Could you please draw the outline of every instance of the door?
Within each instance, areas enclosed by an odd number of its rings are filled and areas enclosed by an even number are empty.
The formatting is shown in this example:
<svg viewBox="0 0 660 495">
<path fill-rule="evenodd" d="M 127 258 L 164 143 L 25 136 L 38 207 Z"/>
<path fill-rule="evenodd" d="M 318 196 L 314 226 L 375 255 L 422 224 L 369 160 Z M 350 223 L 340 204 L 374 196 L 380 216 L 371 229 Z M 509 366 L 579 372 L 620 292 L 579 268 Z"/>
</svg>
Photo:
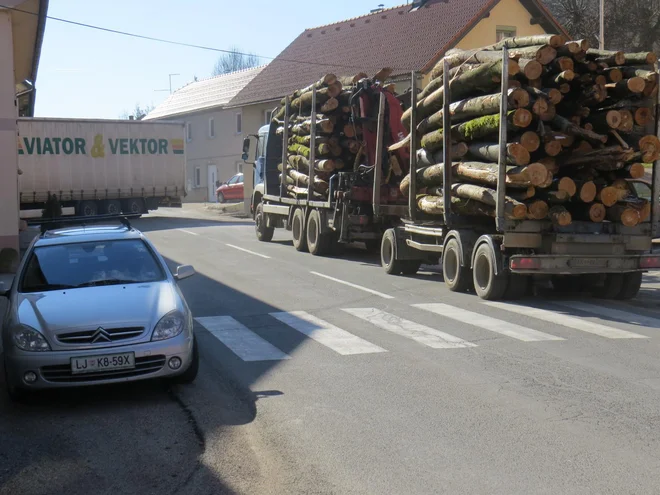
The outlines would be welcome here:
<svg viewBox="0 0 660 495">
<path fill-rule="evenodd" d="M 217 165 L 208 165 L 207 175 L 208 193 L 208 198 L 209 202 L 216 202 L 217 200 L 216 194 L 215 192 L 217 188 L 216 186 L 217 174 Z"/>
</svg>

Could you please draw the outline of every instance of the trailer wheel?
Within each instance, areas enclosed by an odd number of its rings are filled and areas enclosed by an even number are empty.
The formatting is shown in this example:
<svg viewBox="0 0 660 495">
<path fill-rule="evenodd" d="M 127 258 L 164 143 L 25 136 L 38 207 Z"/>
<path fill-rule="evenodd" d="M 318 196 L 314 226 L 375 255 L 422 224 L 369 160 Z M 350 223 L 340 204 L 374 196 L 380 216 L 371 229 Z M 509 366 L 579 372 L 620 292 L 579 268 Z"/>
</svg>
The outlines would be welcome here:
<svg viewBox="0 0 660 495">
<path fill-rule="evenodd" d="M 98 213 L 98 206 L 96 201 L 82 201 L 79 206 L 80 210 L 80 216 L 96 216 Z"/>
<path fill-rule="evenodd" d="M 117 215 L 121 214 L 121 205 L 120 201 L 116 200 L 106 200 L 103 205 L 103 209 L 105 214 L 113 215 Z"/>
<path fill-rule="evenodd" d="M 621 291 L 623 285 L 624 279 L 624 274 L 618 273 L 609 273 L 611 274 L 606 274 L 603 285 L 597 288 L 596 289 L 594 295 L 597 297 L 604 299 L 615 299 Z"/>
<path fill-rule="evenodd" d="M 393 275 L 400 275 L 404 267 L 402 261 L 396 259 L 396 247 L 395 249 L 396 241 L 394 229 L 387 229 L 383 235 L 381 246 L 381 264 L 387 273 Z"/>
<path fill-rule="evenodd" d="M 490 300 L 497 300 L 502 298 L 507 288 L 507 275 L 503 274 L 495 275 L 495 264 L 494 257 L 496 256 L 489 244 L 483 243 L 477 248 L 474 259 L 473 266 L 473 281 L 475 290 L 477 294 L 481 299 Z"/>
<path fill-rule="evenodd" d="M 442 267 L 444 280 L 450 291 L 457 292 L 466 292 L 470 287 L 472 283 L 472 274 L 470 269 L 466 266 L 461 266 L 460 246 L 457 240 L 453 238 L 448 241 L 443 250 L 442 259 Z"/>
<path fill-rule="evenodd" d="M 310 213 L 308 218 L 306 231 L 307 243 L 309 251 L 312 255 L 319 256 L 323 256 L 327 254 L 332 240 L 329 235 L 322 234 L 322 226 L 320 212 L 314 208 Z"/>
<path fill-rule="evenodd" d="M 274 232 L 274 227 L 267 227 L 267 220 L 263 211 L 263 205 L 261 202 L 257 207 L 255 218 L 255 230 L 257 239 L 262 242 L 271 242 Z"/>
<path fill-rule="evenodd" d="M 632 272 L 624 274 L 620 292 L 617 294 L 616 298 L 622 300 L 628 300 L 636 297 L 641 287 L 643 275 L 643 272 Z"/>
<path fill-rule="evenodd" d="M 294 212 L 292 220 L 292 224 L 293 244 L 297 251 L 305 252 L 308 251 L 305 223 L 305 217 L 304 212 L 302 208 L 297 208 Z"/>
<path fill-rule="evenodd" d="M 140 214 L 144 213 L 144 201 L 140 198 L 132 198 L 123 201 L 122 206 L 123 213 L 128 214 Z"/>
</svg>

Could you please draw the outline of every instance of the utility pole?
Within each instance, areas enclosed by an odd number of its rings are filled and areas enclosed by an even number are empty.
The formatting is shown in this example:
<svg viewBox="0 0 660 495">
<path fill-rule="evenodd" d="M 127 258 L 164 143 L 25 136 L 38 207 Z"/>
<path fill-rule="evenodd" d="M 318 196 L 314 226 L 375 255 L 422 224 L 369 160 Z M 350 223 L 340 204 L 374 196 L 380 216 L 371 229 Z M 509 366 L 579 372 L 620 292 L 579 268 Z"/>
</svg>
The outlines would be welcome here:
<svg viewBox="0 0 660 495">
<path fill-rule="evenodd" d="M 605 47 L 604 30 L 604 20 L 605 16 L 604 5 L 604 0 L 600 0 L 600 8 L 599 19 L 600 23 L 599 44 L 599 49 L 604 51 Z"/>
</svg>

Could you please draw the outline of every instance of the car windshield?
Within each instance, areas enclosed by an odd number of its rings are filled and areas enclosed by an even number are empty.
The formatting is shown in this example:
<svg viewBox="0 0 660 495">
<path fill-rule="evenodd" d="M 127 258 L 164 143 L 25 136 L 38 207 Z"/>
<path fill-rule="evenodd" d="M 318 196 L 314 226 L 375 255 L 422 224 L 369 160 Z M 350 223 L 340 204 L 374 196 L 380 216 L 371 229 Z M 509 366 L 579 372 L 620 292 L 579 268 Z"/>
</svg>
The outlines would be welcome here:
<svg viewBox="0 0 660 495">
<path fill-rule="evenodd" d="M 23 274 L 19 290 L 21 292 L 32 292 L 134 283 L 152 282 L 165 279 L 165 275 L 159 263 L 145 243 L 138 239 L 125 240 L 88 242 L 37 247 L 31 255 Z"/>
</svg>

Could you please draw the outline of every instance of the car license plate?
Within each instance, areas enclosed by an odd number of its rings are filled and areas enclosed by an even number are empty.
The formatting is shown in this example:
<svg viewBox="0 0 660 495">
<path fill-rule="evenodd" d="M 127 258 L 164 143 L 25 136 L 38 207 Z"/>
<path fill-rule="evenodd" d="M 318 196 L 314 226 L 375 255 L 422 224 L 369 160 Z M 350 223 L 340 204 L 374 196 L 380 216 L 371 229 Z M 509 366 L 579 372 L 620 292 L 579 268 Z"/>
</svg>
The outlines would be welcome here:
<svg viewBox="0 0 660 495">
<path fill-rule="evenodd" d="M 569 265 L 573 267 L 601 267 L 603 268 L 608 266 L 608 260 L 603 258 L 576 258 L 569 261 Z"/>
<path fill-rule="evenodd" d="M 71 369 L 73 374 L 78 374 L 123 369 L 130 369 L 135 368 L 135 357 L 133 352 L 126 353 L 107 355 L 73 358 L 71 360 Z"/>
</svg>

